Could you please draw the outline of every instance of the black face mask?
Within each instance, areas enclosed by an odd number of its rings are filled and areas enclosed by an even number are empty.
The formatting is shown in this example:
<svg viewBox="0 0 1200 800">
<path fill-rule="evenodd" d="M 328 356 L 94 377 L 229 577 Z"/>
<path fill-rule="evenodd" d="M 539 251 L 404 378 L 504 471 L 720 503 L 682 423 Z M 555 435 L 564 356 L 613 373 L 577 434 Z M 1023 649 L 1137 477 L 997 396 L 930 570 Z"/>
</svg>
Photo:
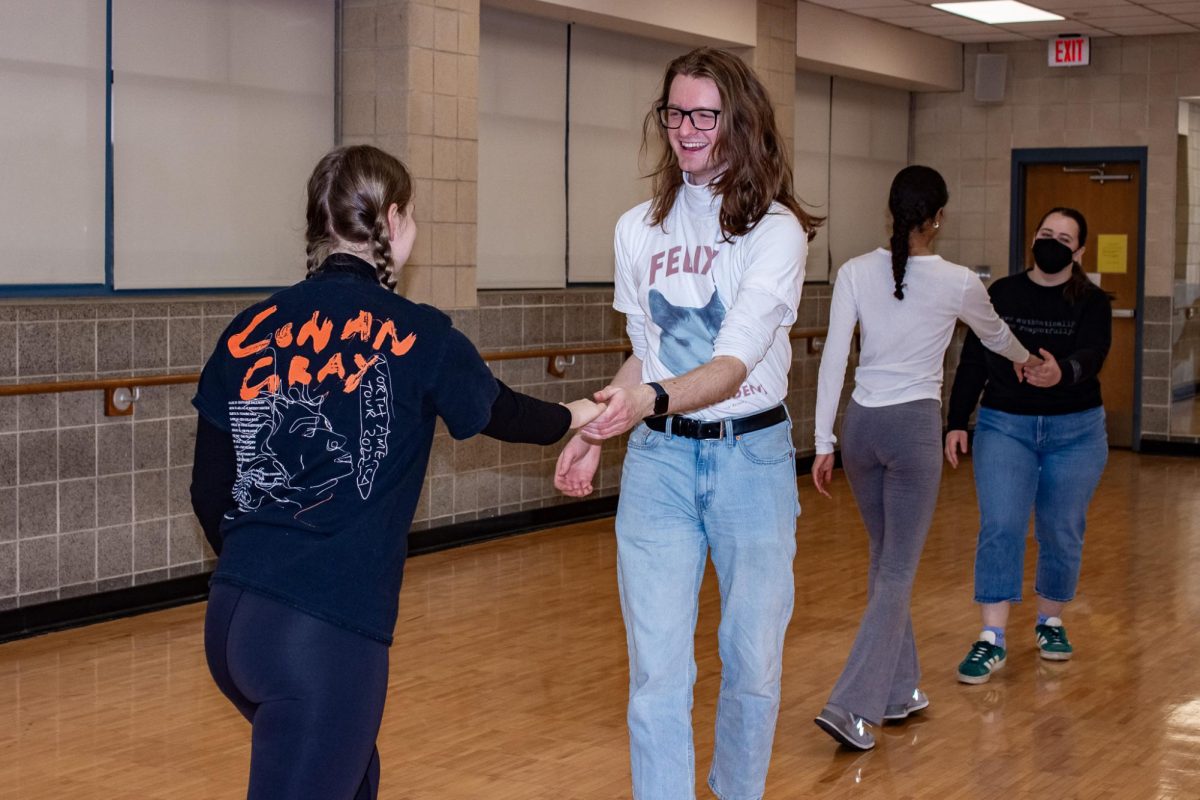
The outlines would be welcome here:
<svg viewBox="0 0 1200 800">
<path fill-rule="evenodd" d="M 1073 260 L 1073 252 L 1070 247 L 1053 238 L 1040 238 L 1035 240 L 1032 246 L 1032 251 L 1036 264 L 1044 273 L 1055 274 L 1060 272 L 1071 264 Z"/>
</svg>

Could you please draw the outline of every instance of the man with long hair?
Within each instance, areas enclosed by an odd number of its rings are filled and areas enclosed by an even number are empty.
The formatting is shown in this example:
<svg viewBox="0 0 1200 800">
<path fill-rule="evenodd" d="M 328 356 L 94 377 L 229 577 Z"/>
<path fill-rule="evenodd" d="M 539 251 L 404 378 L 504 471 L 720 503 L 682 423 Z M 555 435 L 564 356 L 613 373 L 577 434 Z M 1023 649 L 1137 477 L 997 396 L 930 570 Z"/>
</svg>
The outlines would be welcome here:
<svg viewBox="0 0 1200 800">
<path fill-rule="evenodd" d="M 559 460 L 555 485 L 570 496 L 588 495 L 600 454 L 600 441 L 631 430 L 616 522 L 619 585 L 630 658 L 629 724 L 634 795 L 637 800 L 677 800 L 696 797 L 691 712 L 695 667 L 693 644 L 701 579 L 710 552 L 723 601 L 718 645 L 723 668 L 709 787 L 722 800 L 757 800 L 763 793 L 779 705 L 783 639 L 792 610 L 797 496 L 790 420 L 784 407 L 791 356 L 788 329 L 796 320 L 809 238 L 821 220 L 808 215 L 793 196 L 791 170 L 765 87 L 743 62 L 727 52 L 701 47 L 670 63 L 657 101 L 644 122 L 644 146 L 656 141 L 663 150 L 652 174 L 653 198 L 622 215 L 615 233 L 615 309 L 625 314 L 633 353 L 597 398 L 608 410 L 567 444 Z"/>
</svg>

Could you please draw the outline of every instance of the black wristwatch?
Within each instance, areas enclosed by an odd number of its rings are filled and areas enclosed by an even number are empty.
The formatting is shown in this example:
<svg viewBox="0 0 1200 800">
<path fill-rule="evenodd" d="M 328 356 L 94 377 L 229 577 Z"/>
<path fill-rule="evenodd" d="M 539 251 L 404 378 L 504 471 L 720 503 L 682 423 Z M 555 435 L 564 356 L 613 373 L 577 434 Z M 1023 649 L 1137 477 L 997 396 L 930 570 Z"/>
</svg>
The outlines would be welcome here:
<svg viewBox="0 0 1200 800">
<path fill-rule="evenodd" d="M 653 389 L 656 395 L 654 404 L 652 416 L 656 417 L 661 416 L 666 414 L 669 406 L 669 395 L 661 385 L 655 382 L 647 382 L 647 385 Z"/>
</svg>

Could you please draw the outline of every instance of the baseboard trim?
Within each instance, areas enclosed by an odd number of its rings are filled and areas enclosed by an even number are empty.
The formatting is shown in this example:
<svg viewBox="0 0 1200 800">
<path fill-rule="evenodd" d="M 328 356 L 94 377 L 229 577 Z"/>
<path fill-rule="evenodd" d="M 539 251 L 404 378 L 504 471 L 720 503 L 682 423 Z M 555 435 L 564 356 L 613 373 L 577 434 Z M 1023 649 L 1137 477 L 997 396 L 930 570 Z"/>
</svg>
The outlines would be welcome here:
<svg viewBox="0 0 1200 800">
<path fill-rule="evenodd" d="M 201 601 L 207 598 L 210 572 L 198 574 L 95 594 L 66 599 L 0 612 L 0 643 Z M 409 555 L 415 556 L 557 526 L 613 516 L 618 498 L 614 495 L 411 532 L 409 536 Z"/>
<path fill-rule="evenodd" d="M 1172 386 L 1172 401 L 1177 402 L 1191 399 L 1196 397 L 1200 392 L 1200 382 L 1188 382 Z"/>
<path fill-rule="evenodd" d="M 409 555 L 419 555 L 492 540 L 562 525 L 583 522 L 614 515 L 617 507 L 617 495 L 545 507 L 413 532 L 409 533 Z"/>
<path fill-rule="evenodd" d="M 0 643 L 176 606 L 198 601 L 207 597 L 209 573 L 200 573 L 178 578 L 8 610 L 0 613 Z"/>
<path fill-rule="evenodd" d="M 1138 450 L 1139 454 L 1152 455 L 1187 456 L 1191 457 L 1200 456 L 1200 443 L 1180 441 L 1149 439 L 1142 438 Z"/>
</svg>

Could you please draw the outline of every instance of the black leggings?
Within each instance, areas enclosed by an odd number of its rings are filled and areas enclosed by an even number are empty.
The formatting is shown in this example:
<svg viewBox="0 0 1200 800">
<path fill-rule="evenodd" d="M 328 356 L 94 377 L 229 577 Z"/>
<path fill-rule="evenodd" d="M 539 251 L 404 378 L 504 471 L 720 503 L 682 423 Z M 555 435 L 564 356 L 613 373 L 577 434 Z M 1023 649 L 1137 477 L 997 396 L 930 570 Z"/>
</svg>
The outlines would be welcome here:
<svg viewBox="0 0 1200 800">
<path fill-rule="evenodd" d="M 378 794 L 380 763 L 375 743 L 385 702 L 388 673 L 388 648 L 384 643 L 353 633 L 264 596 L 219 582 L 211 587 L 205 626 L 205 647 L 210 671 L 218 687 L 253 726 L 248 800 L 374 800 Z"/>
</svg>

